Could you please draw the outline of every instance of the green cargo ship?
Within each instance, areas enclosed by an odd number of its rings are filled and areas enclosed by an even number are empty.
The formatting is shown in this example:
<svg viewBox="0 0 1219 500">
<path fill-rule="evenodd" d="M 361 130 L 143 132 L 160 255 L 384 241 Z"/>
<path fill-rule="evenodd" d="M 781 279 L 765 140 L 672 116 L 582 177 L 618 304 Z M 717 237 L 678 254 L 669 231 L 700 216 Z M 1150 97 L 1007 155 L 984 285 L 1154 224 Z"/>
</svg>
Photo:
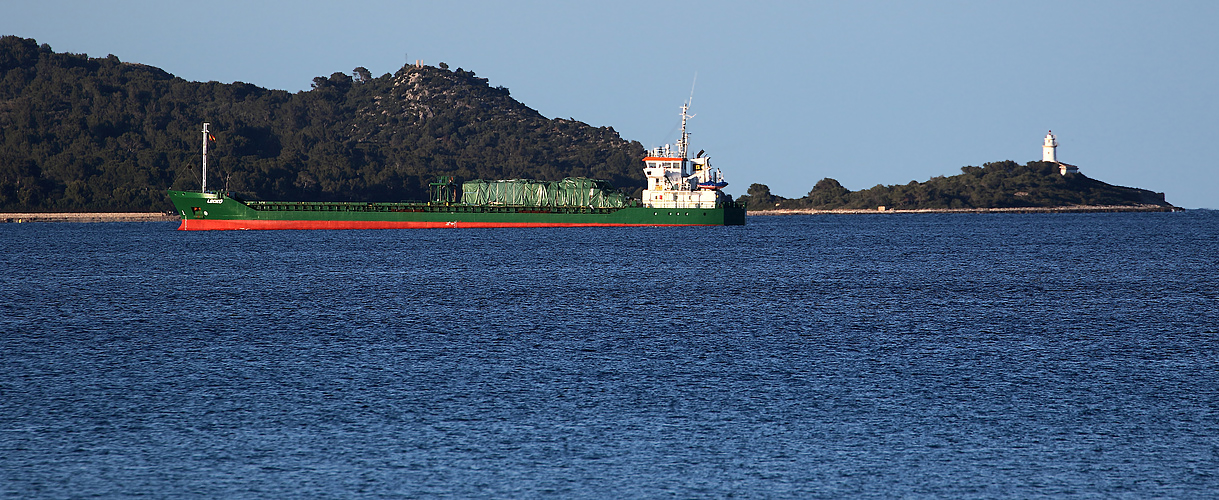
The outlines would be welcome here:
<svg viewBox="0 0 1219 500">
<path fill-rule="evenodd" d="M 485 206 L 457 204 L 412 203 L 310 202 L 243 201 L 219 193 L 173 191 L 169 194 L 182 218 L 179 230 L 297 229 L 343 229 L 521 227 L 638 226 L 689 226 L 744 225 L 745 211 L 743 206 L 730 202 L 714 208 L 663 209 L 643 206 L 630 206 L 622 208 Z"/>
<path fill-rule="evenodd" d="M 204 123 L 203 189 L 199 192 L 170 190 L 168 195 L 182 219 L 180 230 L 336 229 L 543 227 L 634 226 L 705 226 L 744 225 L 745 207 L 720 191 L 726 185 L 718 169 L 712 169 L 707 156 L 688 157 L 686 125 L 688 104 L 682 106 L 682 132 L 675 152 L 668 145 L 654 149 L 644 160 L 648 186 L 640 200 L 630 199 L 604 181 L 574 177 L 558 181 L 516 180 L 473 180 L 458 185 L 451 177 L 442 177 L 432 185 L 430 202 L 350 202 L 248 201 L 229 193 L 208 191 L 206 187 L 208 124 Z"/>
</svg>

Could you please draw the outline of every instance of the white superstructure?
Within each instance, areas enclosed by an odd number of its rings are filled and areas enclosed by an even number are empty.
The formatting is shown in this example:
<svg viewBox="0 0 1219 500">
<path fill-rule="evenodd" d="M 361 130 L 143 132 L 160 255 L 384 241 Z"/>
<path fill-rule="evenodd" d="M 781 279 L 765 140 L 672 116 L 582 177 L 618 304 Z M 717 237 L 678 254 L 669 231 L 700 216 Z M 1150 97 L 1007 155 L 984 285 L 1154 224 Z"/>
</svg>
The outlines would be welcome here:
<svg viewBox="0 0 1219 500">
<path fill-rule="evenodd" d="M 686 131 L 686 122 L 692 116 L 687 114 L 689 103 L 682 105 L 682 118 L 681 135 L 675 152 L 668 145 L 652 149 L 646 159 L 644 172 L 649 184 L 642 194 L 644 206 L 656 208 L 715 208 L 718 202 L 728 200 L 728 196 L 719 190 L 726 185 L 719 170 L 711 167 L 708 156 L 703 156 L 701 150 L 694 159 L 688 157 L 688 135 Z"/>
</svg>

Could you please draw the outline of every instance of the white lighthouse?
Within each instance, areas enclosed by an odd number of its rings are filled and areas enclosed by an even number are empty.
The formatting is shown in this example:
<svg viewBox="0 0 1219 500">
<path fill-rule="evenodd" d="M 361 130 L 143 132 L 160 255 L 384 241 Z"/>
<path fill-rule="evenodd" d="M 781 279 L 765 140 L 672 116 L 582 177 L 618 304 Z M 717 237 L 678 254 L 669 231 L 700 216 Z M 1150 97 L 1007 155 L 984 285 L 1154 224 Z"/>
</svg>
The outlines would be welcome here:
<svg viewBox="0 0 1219 500">
<path fill-rule="evenodd" d="M 1043 162 L 1055 163 L 1059 166 L 1060 174 L 1064 176 L 1068 174 L 1076 174 L 1080 172 L 1077 166 L 1064 163 L 1057 160 L 1056 154 L 1057 140 L 1052 131 L 1048 131 L 1043 142 Z"/>
<path fill-rule="evenodd" d="M 1043 162 L 1052 162 L 1057 163 L 1056 154 L 1057 140 L 1050 130 L 1044 138 L 1043 149 Z"/>
</svg>

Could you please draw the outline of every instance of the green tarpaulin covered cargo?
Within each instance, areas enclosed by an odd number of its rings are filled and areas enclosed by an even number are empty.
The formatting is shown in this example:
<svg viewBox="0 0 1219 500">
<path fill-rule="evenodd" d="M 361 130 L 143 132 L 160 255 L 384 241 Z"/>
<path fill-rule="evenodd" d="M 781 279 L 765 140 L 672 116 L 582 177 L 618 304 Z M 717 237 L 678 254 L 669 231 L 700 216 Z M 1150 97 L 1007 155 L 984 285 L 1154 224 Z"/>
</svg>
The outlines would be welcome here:
<svg viewBox="0 0 1219 500">
<path fill-rule="evenodd" d="M 463 183 L 463 191 L 462 204 L 483 206 L 488 205 L 543 207 L 569 207 L 622 208 L 628 206 L 626 195 L 615 190 L 607 181 L 585 178 L 566 178 L 560 181 L 516 180 L 474 180 Z"/>
</svg>

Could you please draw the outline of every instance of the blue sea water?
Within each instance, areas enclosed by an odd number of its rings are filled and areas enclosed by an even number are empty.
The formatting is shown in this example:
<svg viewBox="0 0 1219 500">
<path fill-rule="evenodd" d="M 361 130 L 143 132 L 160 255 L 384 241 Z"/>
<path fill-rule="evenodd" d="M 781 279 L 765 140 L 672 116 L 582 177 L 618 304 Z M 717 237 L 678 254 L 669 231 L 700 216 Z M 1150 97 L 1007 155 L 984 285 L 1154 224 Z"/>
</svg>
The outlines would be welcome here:
<svg viewBox="0 0 1219 500">
<path fill-rule="evenodd" d="M 178 232 L 175 223 L 15 224 L 0 225 L 0 495 L 16 498 L 845 498 L 1190 498 L 1219 496 L 1219 212 L 1159 214 L 862 215 L 750 217 L 745 227 L 221 232 Z"/>
</svg>

